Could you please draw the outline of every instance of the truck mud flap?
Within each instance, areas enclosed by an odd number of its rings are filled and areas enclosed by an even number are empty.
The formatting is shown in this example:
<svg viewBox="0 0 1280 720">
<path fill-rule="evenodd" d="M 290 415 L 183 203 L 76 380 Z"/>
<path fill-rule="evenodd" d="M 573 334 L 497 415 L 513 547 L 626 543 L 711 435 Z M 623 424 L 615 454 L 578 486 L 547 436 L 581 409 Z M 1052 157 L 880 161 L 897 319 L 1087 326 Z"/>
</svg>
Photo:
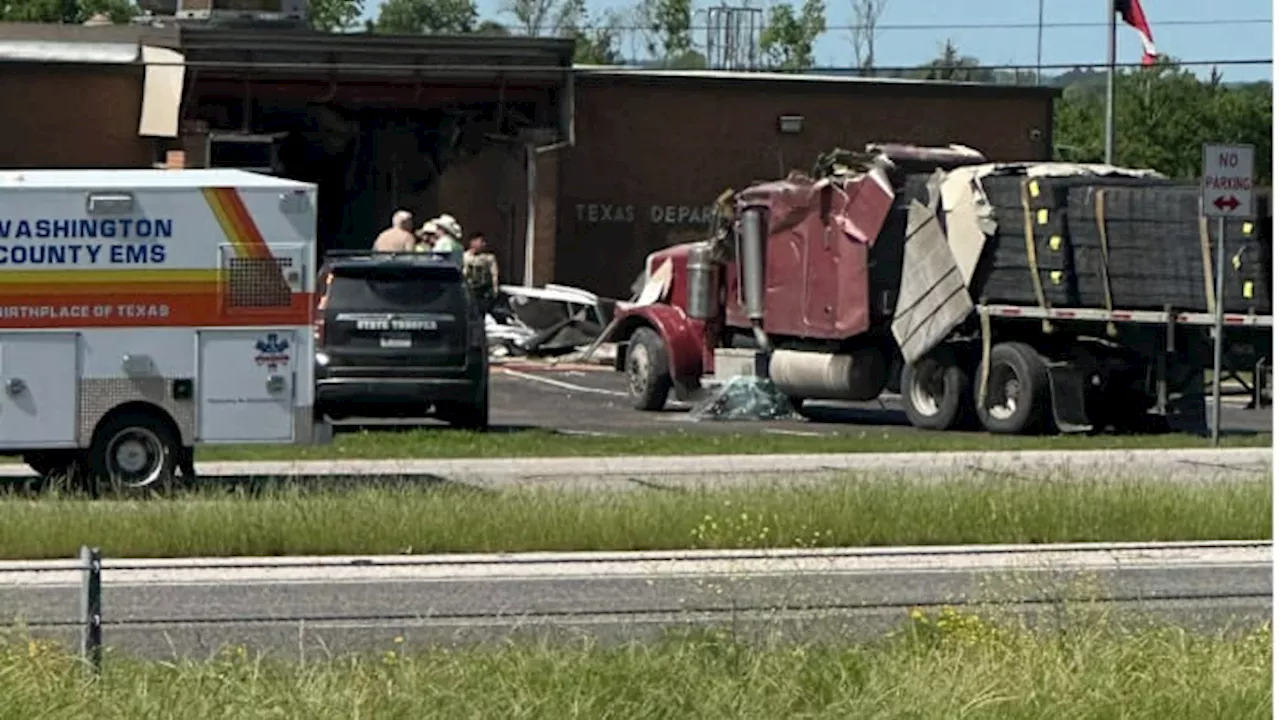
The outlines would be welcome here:
<svg viewBox="0 0 1280 720">
<path fill-rule="evenodd" d="M 1078 433 L 1091 431 L 1093 427 L 1089 420 L 1085 407 L 1083 374 L 1067 363 L 1047 363 L 1047 372 L 1049 380 L 1052 412 L 1054 421 L 1062 433 Z"/>
<path fill-rule="evenodd" d="M 624 341 L 616 344 L 616 348 L 614 360 L 614 367 L 615 371 L 621 372 L 625 370 L 626 366 L 626 361 L 629 345 L 629 343 Z"/>
<path fill-rule="evenodd" d="M 1169 402 L 1165 416 L 1169 430 L 1173 432 L 1206 437 L 1210 435 L 1208 402 L 1209 398 L 1202 392 L 1188 392 L 1172 398 Z"/>
</svg>

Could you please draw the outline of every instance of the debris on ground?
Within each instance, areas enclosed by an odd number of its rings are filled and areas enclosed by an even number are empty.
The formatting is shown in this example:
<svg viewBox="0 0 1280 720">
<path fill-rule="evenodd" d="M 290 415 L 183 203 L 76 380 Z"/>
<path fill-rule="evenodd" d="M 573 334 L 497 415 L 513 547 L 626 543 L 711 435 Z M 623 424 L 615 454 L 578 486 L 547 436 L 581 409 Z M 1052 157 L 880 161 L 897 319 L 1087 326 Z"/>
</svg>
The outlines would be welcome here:
<svg viewBox="0 0 1280 720">
<path fill-rule="evenodd" d="M 688 416 L 690 420 L 753 421 L 784 420 L 794 417 L 794 410 L 788 398 L 777 389 L 773 382 L 766 378 L 748 375 L 741 375 L 732 378 L 719 387 L 714 389 L 691 408 Z"/>
<path fill-rule="evenodd" d="M 541 288 L 520 286 L 501 286 L 493 311 L 486 318 L 486 334 L 492 357 L 522 356 L 531 358 L 564 356 L 588 347 L 599 337 L 611 318 L 616 303 L 579 288 L 549 284 Z M 602 352 L 592 352 L 593 357 L 602 356 Z"/>
</svg>

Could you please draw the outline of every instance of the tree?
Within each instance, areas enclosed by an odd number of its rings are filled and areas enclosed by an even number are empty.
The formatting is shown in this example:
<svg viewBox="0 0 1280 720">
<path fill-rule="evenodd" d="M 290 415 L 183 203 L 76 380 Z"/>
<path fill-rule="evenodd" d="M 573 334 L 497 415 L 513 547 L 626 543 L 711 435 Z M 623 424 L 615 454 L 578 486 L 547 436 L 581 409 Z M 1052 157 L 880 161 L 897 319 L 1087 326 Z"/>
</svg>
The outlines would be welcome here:
<svg viewBox="0 0 1280 720">
<path fill-rule="evenodd" d="M 679 67 L 689 64 L 691 56 L 695 55 L 692 36 L 692 6 L 690 0 L 642 0 L 634 10 L 645 35 L 645 42 L 649 55 L 657 60 L 662 67 Z M 705 58 L 702 63 L 705 67 Z"/>
<path fill-rule="evenodd" d="M 826 31 L 824 0 L 805 0 L 798 17 L 790 3 L 780 3 L 770 8 L 769 18 L 760 36 L 760 45 L 770 65 L 774 68 L 784 70 L 806 70 L 814 66 L 813 45 L 819 35 Z"/>
<path fill-rule="evenodd" d="M 1251 143 L 1256 147 L 1257 179 L 1262 185 L 1271 183 L 1271 146 L 1272 100 L 1270 83 L 1255 83 L 1234 87 L 1223 84 L 1216 74 L 1205 81 L 1168 58 L 1161 58 L 1155 67 L 1117 72 L 1115 90 L 1115 161 L 1117 165 L 1155 169 L 1177 179 L 1194 179 L 1200 175 L 1202 143 L 1211 141 Z M 1102 162 L 1104 154 L 1105 83 L 1099 84 L 1090 79 L 1067 86 L 1055 112 L 1055 141 L 1058 158 L 1075 162 Z"/>
<path fill-rule="evenodd" d="M 510 31 L 507 27 L 496 21 L 492 20 L 485 20 L 480 22 L 474 31 L 474 34 L 492 36 L 510 36 Z"/>
<path fill-rule="evenodd" d="M 358 19 L 363 11 L 363 0 L 309 0 L 308 7 L 309 20 L 313 29 L 326 32 L 335 32 L 349 29 L 355 26 Z"/>
<path fill-rule="evenodd" d="M 917 69 L 912 75 L 920 79 L 959 82 L 995 82 L 995 73 L 990 69 L 980 67 L 980 62 L 976 57 L 962 55 L 955 44 L 951 39 L 947 39 L 940 50 L 938 57 Z"/>
<path fill-rule="evenodd" d="M 879 19 L 888 3 L 888 0 L 850 0 L 853 13 L 854 26 L 850 29 L 850 42 L 853 50 L 855 66 L 864 71 L 872 71 L 875 65 L 875 44 Z"/>
<path fill-rule="evenodd" d="M 98 14 L 106 16 L 112 23 L 119 24 L 126 23 L 139 13 L 138 7 L 128 0 L 0 0 L 0 21 L 15 22 L 82 24 Z"/>
<path fill-rule="evenodd" d="M 387 0 L 382 6 L 372 29 L 377 32 L 391 34 L 462 34 L 474 32 L 478 21 L 478 10 L 473 0 Z"/>
<path fill-rule="evenodd" d="M 557 33 L 565 28 L 566 23 L 576 14 L 582 3 L 577 0 L 504 0 L 501 9 L 503 13 L 510 15 L 516 20 L 519 30 L 531 37 L 536 37 L 551 33 Z"/>
<path fill-rule="evenodd" d="M 575 39 L 574 63 L 594 65 L 622 65 L 623 61 L 620 48 L 621 30 L 622 21 L 615 12 L 607 12 L 593 17 L 583 9 L 579 13 L 580 22 L 572 21 L 564 28 L 564 34 Z"/>
</svg>

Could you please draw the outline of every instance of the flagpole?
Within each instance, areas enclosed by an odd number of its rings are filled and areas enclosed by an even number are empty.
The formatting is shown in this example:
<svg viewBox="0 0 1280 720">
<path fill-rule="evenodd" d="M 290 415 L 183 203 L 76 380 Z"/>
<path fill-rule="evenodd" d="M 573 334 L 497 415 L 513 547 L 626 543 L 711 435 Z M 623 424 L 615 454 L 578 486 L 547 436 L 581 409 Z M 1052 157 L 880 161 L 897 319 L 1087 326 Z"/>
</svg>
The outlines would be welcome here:
<svg viewBox="0 0 1280 720">
<path fill-rule="evenodd" d="M 1114 158 L 1114 115 L 1115 93 L 1116 53 L 1116 33 L 1117 27 L 1115 5 L 1115 0 L 1106 0 L 1108 24 L 1107 57 L 1107 72 L 1104 126 L 1104 161 L 1108 164 L 1113 164 Z"/>
<path fill-rule="evenodd" d="M 1039 7 L 1037 29 L 1036 68 L 1036 85 L 1040 85 L 1042 81 L 1042 51 L 1044 20 L 1044 0 L 1039 0 Z"/>
</svg>

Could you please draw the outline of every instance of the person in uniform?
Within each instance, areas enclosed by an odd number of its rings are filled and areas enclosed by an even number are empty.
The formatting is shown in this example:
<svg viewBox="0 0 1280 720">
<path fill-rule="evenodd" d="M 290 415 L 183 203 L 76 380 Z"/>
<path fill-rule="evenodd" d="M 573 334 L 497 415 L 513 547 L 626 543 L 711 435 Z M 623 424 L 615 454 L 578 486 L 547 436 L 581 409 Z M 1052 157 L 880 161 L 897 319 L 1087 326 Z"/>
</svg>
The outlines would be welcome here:
<svg viewBox="0 0 1280 720">
<path fill-rule="evenodd" d="M 464 277 L 474 300 L 483 313 L 490 313 L 498 293 L 499 283 L 499 271 L 495 255 L 489 251 L 483 232 L 473 232 L 468 241 L 468 246 L 463 259 Z"/>
<path fill-rule="evenodd" d="M 401 252 L 413 252 L 416 240 L 412 231 L 413 223 L 413 216 L 411 212 L 402 209 L 395 212 L 392 217 L 390 226 L 378 235 L 373 245 L 373 251 L 378 252 L 394 253 Z"/>
</svg>

